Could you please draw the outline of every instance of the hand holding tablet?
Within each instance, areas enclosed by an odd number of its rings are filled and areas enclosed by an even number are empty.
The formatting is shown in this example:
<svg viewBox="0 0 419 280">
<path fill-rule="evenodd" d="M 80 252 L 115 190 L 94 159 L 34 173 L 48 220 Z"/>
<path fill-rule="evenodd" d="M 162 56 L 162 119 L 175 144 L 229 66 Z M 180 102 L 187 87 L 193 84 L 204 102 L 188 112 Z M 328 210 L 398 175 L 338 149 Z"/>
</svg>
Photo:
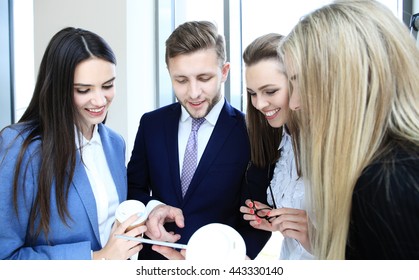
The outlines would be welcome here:
<svg viewBox="0 0 419 280">
<path fill-rule="evenodd" d="M 213 223 L 204 226 L 197 230 L 191 237 L 187 245 L 175 243 L 159 241 L 123 235 L 115 235 L 118 238 L 137 241 L 143 243 L 166 246 L 178 249 L 186 249 L 186 260 L 213 261 L 222 261 L 245 260 L 246 256 L 246 248 L 244 240 L 236 230 L 229 226 L 217 223 Z"/>
<path fill-rule="evenodd" d="M 170 247 L 178 249 L 186 249 L 187 247 L 187 245 L 169 242 L 160 241 L 154 240 L 138 237 L 132 237 L 124 235 L 117 235 L 114 237 L 118 238 L 135 241 L 148 244 L 158 245 Z"/>
</svg>

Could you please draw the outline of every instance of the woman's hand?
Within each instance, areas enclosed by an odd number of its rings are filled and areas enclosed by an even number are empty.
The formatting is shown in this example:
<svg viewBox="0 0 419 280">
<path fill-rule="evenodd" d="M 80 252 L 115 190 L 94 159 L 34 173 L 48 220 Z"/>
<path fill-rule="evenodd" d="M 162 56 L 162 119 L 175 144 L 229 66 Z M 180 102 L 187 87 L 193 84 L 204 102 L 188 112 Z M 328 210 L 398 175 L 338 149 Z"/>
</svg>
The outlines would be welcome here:
<svg viewBox="0 0 419 280">
<path fill-rule="evenodd" d="M 244 214 L 243 216 L 244 220 L 247 220 L 252 227 L 263 230 L 270 231 L 280 231 L 284 237 L 287 237 L 295 239 L 300 242 L 303 247 L 310 253 L 311 248 L 308 235 L 308 221 L 307 214 L 305 210 L 290 208 L 285 208 L 269 209 L 269 206 L 260 202 L 249 199 L 245 202 L 247 206 L 240 206 L 240 212 Z"/>
<path fill-rule="evenodd" d="M 141 250 L 143 246 L 140 242 L 129 240 L 117 238 L 116 239 L 115 235 L 125 235 L 133 237 L 136 237 L 143 234 L 147 230 L 147 226 L 139 226 L 132 229 L 126 232 L 127 228 L 138 219 L 138 215 L 134 214 L 124 222 L 120 224 L 120 223 L 115 222 L 112 228 L 110 236 L 108 241 L 106 245 L 99 251 L 93 252 L 93 259 L 96 260 L 106 259 L 107 260 L 126 260 Z"/>
<path fill-rule="evenodd" d="M 271 207 L 263 203 L 248 199 L 244 202 L 247 206 L 240 206 L 240 212 L 244 214 L 243 216 L 244 220 L 248 221 L 251 226 L 255 228 L 267 231 L 273 231 L 277 230 L 272 227 L 271 223 L 266 219 L 270 217 L 266 215 L 271 211 Z M 266 216 L 266 218 L 262 217 Z"/>
<path fill-rule="evenodd" d="M 306 251 L 310 252 L 311 248 L 309 239 L 308 234 L 308 222 L 307 213 L 305 210 L 290 208 L 278 208 L 272 210 L 268 215 L 274 218 L 270 220 L 272 228 L 282 233 L 284 237 L 292 238 L 300 242 Z"/>
</svg>

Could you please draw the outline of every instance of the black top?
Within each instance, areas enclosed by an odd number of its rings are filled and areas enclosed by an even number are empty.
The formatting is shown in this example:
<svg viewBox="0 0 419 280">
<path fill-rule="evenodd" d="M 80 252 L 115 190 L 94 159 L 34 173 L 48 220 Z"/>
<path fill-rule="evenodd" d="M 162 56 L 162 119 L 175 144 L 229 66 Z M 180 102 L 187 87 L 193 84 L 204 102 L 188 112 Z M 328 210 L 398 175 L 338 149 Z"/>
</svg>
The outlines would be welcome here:
<svg viewBox="0 0 419 280">
<path fill-rule="evenodd" d="M 375 161 L 364 170 L 354 189 L 351 216 L 346 254 L 346 259 L 419 259 L 419 149 L 412 148 L 413 144 L 396 144 L 391 152 Z"/>
<path fill-rule="evenodd" d="M 273 175 L 273 171 L 276 164 L 266 167 L 257 167 L 249 161 L 246 171 L 245 175 L 243 179 L 243 192 L 244 194 L 242 198 L 241 205 L 245 205 L 245 199 L 251 199 L 261 202 L 268 205 L 267 198 L 267 190 Z M 268 240 L 270 239 L 272 232 L 268 231 L 258 230 L 259 234 L 254 233 L 256 237 L 252 240 L 249 238 L 245 240 L 247 251 L 255 252 L 259 253 Z M 255 258 L 257 255 L 249 256 L 251 259 Z M 249 222 L 243 219 L 242 222 L 248 224 Z"/>
<path fill-rule="evenodd" d="M 246 199 L 252 199 L 263 203 L 268 205 L 267 198 L 267 190 L 271 180 L 272 180 L 274 168 L 275 168 L 275 163 L 269 166 L 265 167 L 257 167 L 250 161 L 247 167 L 245 175 L 243 179 L 243 190 L 245 194 L 244 197 Z M 244 204 L 244 201 L 241 202 Z"/>
</svg>

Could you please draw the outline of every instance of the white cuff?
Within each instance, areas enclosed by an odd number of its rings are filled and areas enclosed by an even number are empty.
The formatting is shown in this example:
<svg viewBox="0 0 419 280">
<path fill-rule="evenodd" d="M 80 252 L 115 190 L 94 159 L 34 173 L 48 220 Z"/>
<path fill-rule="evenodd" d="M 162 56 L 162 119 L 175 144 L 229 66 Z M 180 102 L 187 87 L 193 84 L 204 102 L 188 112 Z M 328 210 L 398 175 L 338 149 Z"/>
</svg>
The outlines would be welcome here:
<svg viewBox="0 0 419 280">
<path fill-rule="evenodd" d="M 157 200 L 150 200 L 147 204 L 146 208 L 147 214 L 148 215 L 153 209 L 159 205 L 165 205 L 165 204 Z"/>
</svg>

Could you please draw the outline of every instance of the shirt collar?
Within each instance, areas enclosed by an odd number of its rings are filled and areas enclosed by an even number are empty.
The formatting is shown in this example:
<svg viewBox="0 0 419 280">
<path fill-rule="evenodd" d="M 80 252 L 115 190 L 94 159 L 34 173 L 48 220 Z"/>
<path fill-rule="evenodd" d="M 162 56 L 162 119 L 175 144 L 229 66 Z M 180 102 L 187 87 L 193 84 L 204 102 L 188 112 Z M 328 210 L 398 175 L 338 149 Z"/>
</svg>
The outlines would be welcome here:
<svg viewBox="0 0 419 280">
<path fill-rule="evenodd" d="M 76 148 L 79 149 L 81 144 L 82 149 L 83 148 L 90 144 L 92 145 L 95 144 L 101 145 L 101 140 L 100 135 L 98 131 L 98 125 L 95 125 L 93 129 L 93 134 L 91 139 L 90 140 L 90 141 L 85 138 L 77 129 L 75 126 L 75 132 Z M 79 141 L 79 137 L 81 134 L 81 142 Z"/>
<path fill-rule="evenodd" d="M 95 125 L 95 126 L 93 130 L 93 135 L 90 141 L 89 142 L 89 143 L 94 144 L 99 144 L 99 145 L 101 144 L 101 140 L 100 135 L 98 131 L 98 125 Z"/>
<path fill-rule="evenodd" d="M 279 151 L 286 143 L 291 141 L 291 137 L 289 133 L 287 128 L 284 126 L 283 125 L 282 134 L 281 142 L 278 149 Z"/>
<path fill-rule="evenodd" d="M 206 121 L 212 125 L 213 126 L 215 126 L 216 123 L 223 107 L 225 102 L 225 101 L 224 97 L 222 97 L 207 115 L 208 116 L 205 116 Z M 182 109 L 181 116 L 181 122 L 184 122 L 191 118 L 189 114 L 183 106 L 181 106 L 181 111 Z"/>
</svg>

